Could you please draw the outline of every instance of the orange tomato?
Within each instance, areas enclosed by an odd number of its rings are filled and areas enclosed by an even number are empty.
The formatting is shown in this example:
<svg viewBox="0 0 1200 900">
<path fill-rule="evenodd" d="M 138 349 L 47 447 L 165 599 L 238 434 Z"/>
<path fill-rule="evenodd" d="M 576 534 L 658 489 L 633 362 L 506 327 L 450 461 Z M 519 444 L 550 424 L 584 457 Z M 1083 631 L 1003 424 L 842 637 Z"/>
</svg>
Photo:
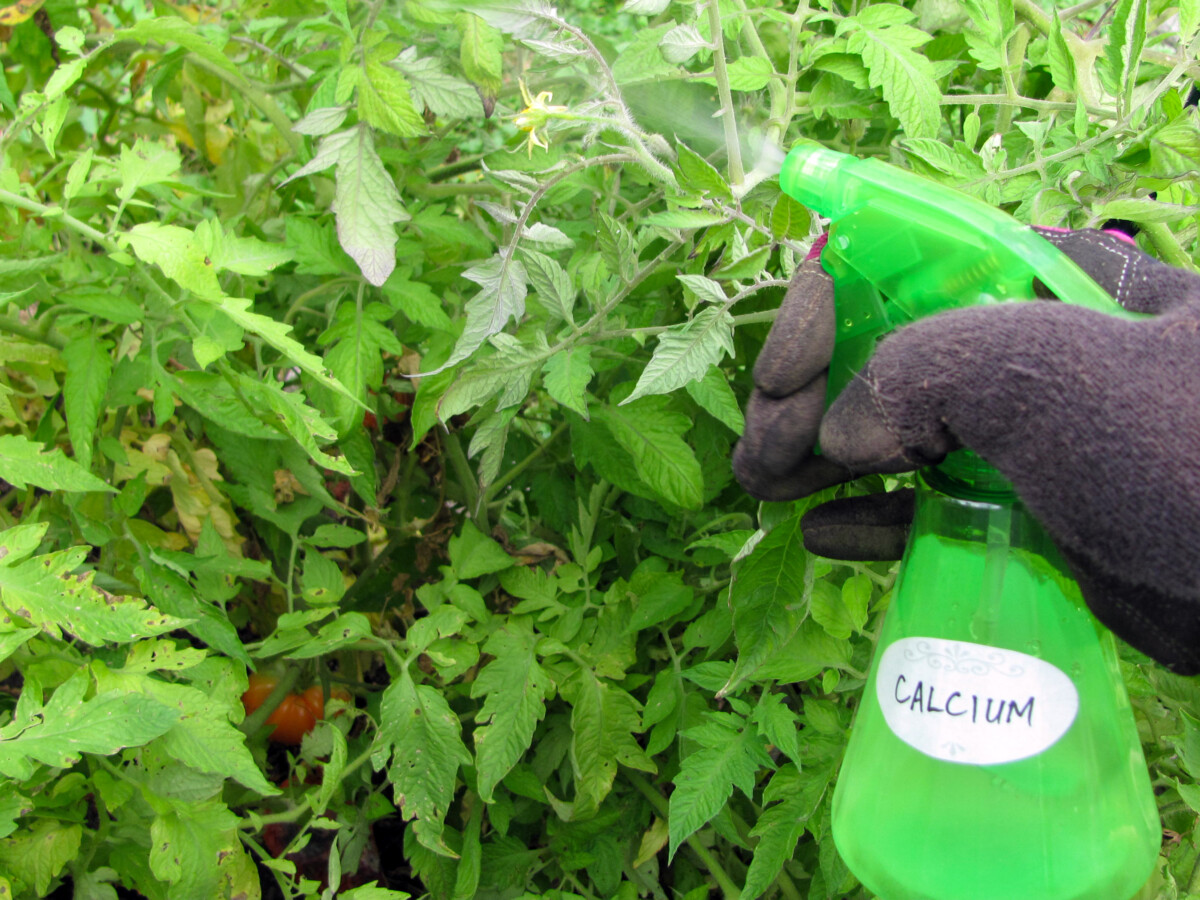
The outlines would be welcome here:
<svg viewBox="0 0 1200 900">
<path fill-rule="evenodd" d="M 268 737 L 275 742 L 294 746 L 300 744 L 303 736 L 313 729 L 317 721 L 323 718 L 325 701 L 320 685 L 313 685 L 302 693 L 287 695 L 266 720 L 266 724 L 273 727 Z M 248 688 L 241 698 L 248 715 L 260 707 L 276 686 L 279 680 L 270 674 L 257 673 L 250 676 Z"/>
</svg>

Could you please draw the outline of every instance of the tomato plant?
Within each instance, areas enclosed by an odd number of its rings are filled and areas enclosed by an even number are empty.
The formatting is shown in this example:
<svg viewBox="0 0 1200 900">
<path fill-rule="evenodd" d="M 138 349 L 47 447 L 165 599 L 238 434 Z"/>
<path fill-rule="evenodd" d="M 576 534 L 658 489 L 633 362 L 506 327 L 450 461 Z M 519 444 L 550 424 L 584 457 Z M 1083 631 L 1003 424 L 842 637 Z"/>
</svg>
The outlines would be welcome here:
<svg viewBox="0 0 1200 900">
<path fill-rule="evenodd" d="M 279 743 L 289 745 L 299 745 L 304 735 L 309 733 L 318 721 L 324 718 L 325 704 L 324 692 L 320 685 L 313 685 L 302 692 L 287 694 L 266 719 L 265 725 L 272 727 L 268 738 Z M 242 694 L 242 701 L 247 715 L 255 712 L 275 689 L 279 679 L 269 674 L 257 673 L 250 676 L 247 690 Z M 343 692 L 345 699 L 350 695 Z"/>
</svg>

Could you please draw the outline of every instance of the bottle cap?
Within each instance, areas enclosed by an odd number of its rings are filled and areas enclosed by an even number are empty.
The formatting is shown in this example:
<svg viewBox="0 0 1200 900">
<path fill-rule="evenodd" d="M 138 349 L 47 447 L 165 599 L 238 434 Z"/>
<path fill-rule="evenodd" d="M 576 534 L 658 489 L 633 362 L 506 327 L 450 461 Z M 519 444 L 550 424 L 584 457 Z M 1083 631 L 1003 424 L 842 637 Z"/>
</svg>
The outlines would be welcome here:
<svg viewBox="0 0 1200 900">
<path fill-rule="evenodd" d="M 929 485 L 944 493 L 965 499 L 989 502 L 1009 501 L 1015 498 L 1015 492 L 1010 482 L 988 462 L 969 449 L 962 449 L 951 453 L 937 466 L 922 471 Z"/>
</svg>

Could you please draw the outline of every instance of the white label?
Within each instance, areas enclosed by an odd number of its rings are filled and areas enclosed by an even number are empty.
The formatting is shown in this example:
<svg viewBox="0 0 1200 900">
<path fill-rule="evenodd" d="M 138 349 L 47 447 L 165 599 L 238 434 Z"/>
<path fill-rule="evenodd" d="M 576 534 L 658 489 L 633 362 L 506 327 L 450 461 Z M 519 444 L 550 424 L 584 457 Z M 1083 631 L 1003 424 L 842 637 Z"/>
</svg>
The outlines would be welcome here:
<svg viewBox="0 0 1200 900">
<path fill-rule="evenodd" d="M 885 650 L 877 670 L 876 693 L 886 721 L 898 738 L 923 753 L 942 760 L 979 766 L 1018 761 L 1045 751 L 1066 733 L 1077 715 L 1079 703 L 1076 687 L 1062 671 L 1041 659 L 1019 652 L 973 643 L 912 636 L 896 641 Z"/>
</svg>

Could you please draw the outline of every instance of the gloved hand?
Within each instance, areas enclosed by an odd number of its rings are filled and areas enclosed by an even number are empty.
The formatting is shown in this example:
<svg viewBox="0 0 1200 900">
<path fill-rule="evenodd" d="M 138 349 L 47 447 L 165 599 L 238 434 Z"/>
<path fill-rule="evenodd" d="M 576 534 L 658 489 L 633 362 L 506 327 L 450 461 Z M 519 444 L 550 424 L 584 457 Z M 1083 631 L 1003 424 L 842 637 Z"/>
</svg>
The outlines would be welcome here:
<svg viewBox="0 0 1200 900">
<path fill-rule="evenodd" d="M 1200 673 L 1200 276 L 1159 263 L 1124 239 L 1103 232 L 1041 230 L 1127 309 L 1157 314 L 1136 322 L 1057 302 L 1021 302 L 943 312 L 898 330 L 883 340 L 865 368 L 824 414 L 825 383 L 835 332 L 833 283 L 815 258 L 808 259 L 796 273 L 754 371 L 757 386 L 747 408 L 745 433 L 734 453 L 735 476 L 752 495 L 765 500 L 791 500 L 863 474 L 904 472 L 940 462 L 949 451 L 968 446 L 1000 471 L 1058 544 L 1096 617 L 1133 646 L 1183 675 Z M 911 491 L 838 500 L 813 509 L 802 522 L 807 547 L 819 555 L 847 559 L 898 559 L 912 515 Z M 811 454 L 818 438 L 823 456 Z"/>
</svg>

